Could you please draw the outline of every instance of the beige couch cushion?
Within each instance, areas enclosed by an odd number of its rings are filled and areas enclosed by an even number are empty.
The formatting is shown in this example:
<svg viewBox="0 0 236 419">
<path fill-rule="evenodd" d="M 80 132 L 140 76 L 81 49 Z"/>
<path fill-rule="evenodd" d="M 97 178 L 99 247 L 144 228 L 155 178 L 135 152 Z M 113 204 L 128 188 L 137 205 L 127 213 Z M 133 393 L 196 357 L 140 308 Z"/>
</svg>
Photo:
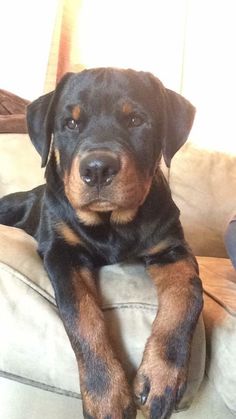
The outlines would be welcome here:
<svg viewBox="0 0 236 419">
<path fill-rule="evenodd" d="M 230 217 L 236 210 L 236 155 L 231 155 L 219 152 L 203 150 L 188 142 L 183 148 L 179 150 L 172 161 L 170 173 L 170 184 L 174 200 L 181 210 L 181 217 L 186 235 L 188 241 L 192 247 L 196 255 L 221 257 L 226 256 L 226 253 L 223 241 L 223 235 Z"/>
<path fill-rule="evenodd" d="M 40 157 L 34 148 L 27 134 L 0 134 L 0 196 L 3 196 L 9 193 L 31 189 L 36 186 L 44 182 L 44 172 L 41 168 L 41 164 Z"/>
<path fill-rule="evenodd" d="M 59 318 L 52 289 L 39 257 L 36 252 L 36 242 L 29 236 L 21 230 L 0 225 L 0 342 L 1 347 L 0 366 L 1 375 L 28 384 L 73 397 L 80 398 L 79 382 L 75 358 L 62 324 Z M 105 267 L 101 270 L 99 284 L 103 302 L 103 309 L 108 327 L 115 342 L 118 353 L 128 374 L 131 378 L 140 363 L 145 342 L 150 332 L 152 324 L 157 308 L 156 294 L 152 284 L 141 265 L 127 265 L 119 264 Z M 200 319 L 194 338 L 189 375 L 188 387 L 181 406 L 186 407 L 191 403 L 192 399 L 199 387 L 204 374 L 205 356 L 205 344 L 203 323 Z"/>
</svg>

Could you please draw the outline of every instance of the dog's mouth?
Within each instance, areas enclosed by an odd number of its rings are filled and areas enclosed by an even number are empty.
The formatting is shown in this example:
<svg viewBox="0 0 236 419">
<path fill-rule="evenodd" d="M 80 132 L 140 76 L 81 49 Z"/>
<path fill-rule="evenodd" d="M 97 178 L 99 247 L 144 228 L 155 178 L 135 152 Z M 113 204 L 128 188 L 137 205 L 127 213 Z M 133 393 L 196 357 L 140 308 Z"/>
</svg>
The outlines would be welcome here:
<svg viewBox="0 0 236 419">
<path fill-rule="evenodd" d="M 98 212 L 108 212 L 117 210 L 119 208 L 118 205 L 115 204 L 107 200 L 103 199 L 96 199 L 87 204 L 86 206 L 88 210 Z"/>
<path fill-rule="evenodd" d="M 91 158 L 92 151 L 82 159 L 78 155 L 73 161 L 70 172 L 65 174 L 64 182 L 66 195 L 73 208 L 77 211 L 84 212 L 102 213 L 115 212 L 124 213 L 133 214 L 144 201 L 151 186 L 152 177 L 144 174 L 140 174 L 133 159 L 128 156 L 120 156 L 118 162 L 112 153 L 98 154 L 99 159 Z M 104 169 L 105 164 L 110 166 L 108 171 L 107 165 Z M 111 166 L 113 171 L 111 176 Z"/>
</svg>

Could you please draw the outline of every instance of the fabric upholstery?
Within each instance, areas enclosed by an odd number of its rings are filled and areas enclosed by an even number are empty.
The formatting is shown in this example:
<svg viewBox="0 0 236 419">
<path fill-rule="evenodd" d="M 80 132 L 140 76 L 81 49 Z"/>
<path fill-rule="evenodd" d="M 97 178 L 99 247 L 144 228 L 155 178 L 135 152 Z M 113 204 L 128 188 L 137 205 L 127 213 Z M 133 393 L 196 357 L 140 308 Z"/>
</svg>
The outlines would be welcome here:
<svg viewBox="0 0 236 419">
<path fill-rule="evenodd" d="M 44 172 L 41 168 L 41 162 L 40 157 L 34 148 L 29 139 L 28 135 L 18 134 L 0 134 L 0 197 L 10 193 L 18 191 L 28 190 L 44 182 Z"/>
<path fill-rule="evenodd" d="M 30 236 L 18 229 L 4 226 L 0 226 L 0 298 L 1 316 L 0 335 L 1 348 L 0 367 L 1 375 L 6 378 L 14 378 L 22 383 L 29 384 L 39 388 L 76 398 L 80 398 L 79 382 L 75 358 L 57 311 L 54 294 L 49 281 L 36 250 L 36 242 Z M 118 355 L 122 362 L 129 377 L 133 378 L 135 371 L 140 363 L 144 346 L 151 329 L 151 325 L 158 308 L 156 292 L 142 265 L 126 265 L 121 264 L 104 267 L 101 271 L 99 279 L 99 287 L 106 322 Z M 192 348 L 191 364 L 189 372 L 189 384 L 181 406 L 186 408 L 190 404 L 202 381 L 204 373 L 205 357 L 205 341 L 202 320 L 200 320 L 196 331 Z"/>
<path fill-rule="evenodd" d="M 207 374 L 214 384 L 218 392 L 224 400 L 229 409 L 236 415 L 236 358 L 235 354 L 236 344 L 236 272 L 228 259 L 202 258 L 199 257 L 200 271 L 204 286 L 205 293 L 204 316 L 204 321 L 206 329 L 207 341 Z"/>
<path fill-rule="evenodd" d="M 209 151 L 198 148 L 197 146 L 187 142 L 185 146 L 181 148 L 172 160 L 170 174 L 170 182 L 173 198 L 181 211 L 181 217 L 187 239 L 195 254 L 201 256 L 227 257 L 223 237 L 228 221 L 236 209 L 236 194 L 232 192 L 236 190 L 236 156 L 214 151 Z"/>
</svg>

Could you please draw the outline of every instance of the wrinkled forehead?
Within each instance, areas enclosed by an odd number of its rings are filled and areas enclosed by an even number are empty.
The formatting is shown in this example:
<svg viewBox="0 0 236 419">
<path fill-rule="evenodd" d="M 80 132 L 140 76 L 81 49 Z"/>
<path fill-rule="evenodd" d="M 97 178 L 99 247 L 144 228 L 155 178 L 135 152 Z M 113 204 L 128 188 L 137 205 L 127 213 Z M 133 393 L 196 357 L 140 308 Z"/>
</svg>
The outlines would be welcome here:
<svg viewBox="0 0 236 419">
<path fill-rule="evenodd" d="M 153 105 L 157 98 L 158 94 L 153 92 L 154 86 L 154 81 L 147 73 L 130 70 L 119 70 L 110 68 L 86 70 L 78 74 L 74 74 L 67 82 L 58 101 L 58 105 L 63 107 L 72 104 L 80 104 L 85 107 L 94 108 L 91 110 L 98 110 L 105 107 L 109 110 L 113 105 L 123 101 L 136 103 L 149 107 Z M 158 83 L 156 82 L 157 88 L 154 90 L 158 90 Z"/>
</svg>

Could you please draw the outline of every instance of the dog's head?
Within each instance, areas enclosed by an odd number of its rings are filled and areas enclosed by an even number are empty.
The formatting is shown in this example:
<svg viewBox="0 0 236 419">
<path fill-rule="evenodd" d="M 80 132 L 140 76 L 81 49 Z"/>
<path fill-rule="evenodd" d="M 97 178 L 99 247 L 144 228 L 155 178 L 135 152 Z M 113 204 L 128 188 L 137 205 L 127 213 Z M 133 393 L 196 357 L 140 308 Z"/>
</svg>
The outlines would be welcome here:
<svg viewBox="0 0 236 419">
<path fill-rule="evenodd" d="M 27 115 L 29 134 L 34 145 L 42 157 L 42 167 L 47 164 L 49 153 L 51 148 L 49 163 L 55 164 L 58 175 L 63 182 L 66 195 L 73 208 L 79 213 L 104 212 L 112 211 L 117 214 L 126 214 L 128 219 L 144 201 L 149 191 L 154 175 L 162 154 L 166 164 L 169 168 L 172 157 L 186 141 L 194 119 L 195 109 L 187 100 L 180 95 L 164 87 L 160 81 L 149 73 L 105 68 L 84 71 L 77 74 L 69 73 L 63 77 L 54 92 L 41 97 L 29 106 Z"/>
</svg>

